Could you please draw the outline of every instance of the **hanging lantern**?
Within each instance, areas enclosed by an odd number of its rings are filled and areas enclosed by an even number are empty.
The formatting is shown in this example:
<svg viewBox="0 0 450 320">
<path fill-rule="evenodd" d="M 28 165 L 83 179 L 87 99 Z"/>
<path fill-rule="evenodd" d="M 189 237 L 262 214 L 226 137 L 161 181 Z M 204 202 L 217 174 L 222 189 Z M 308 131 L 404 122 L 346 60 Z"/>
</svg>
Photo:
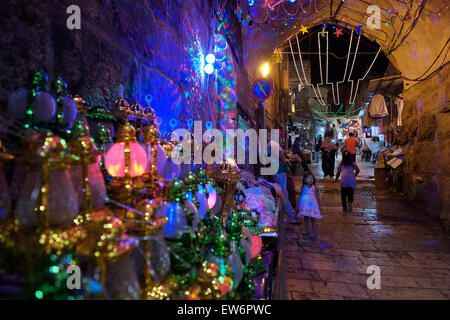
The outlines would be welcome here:
<svg viewBox="0 0 450 320">
<path fill-rule="evenodd" d="M 103 175 L 100 169 L 99 162 L 99 153 L 92 138 L 88 135 L 88 131 L 83 125 L 81 121 L 78 121 L 74 128 L 72 137 L 69 143 L 72 155 L 71 177 L 76 193 L 77 191 L 80 210 L 81 209 L 86 210 L 98 209 L 104 206 L 106 195 L 106 189 Z"/>
<path fill-rule="evenodd" d="M 110 147 L 105 156 L 105 166 L 106 170 L 114 179 L 108 185 L 111 195 L 119 201 L 131 206 L 136 199 L 133 195 L 133 190 L 141 188 L 142 184 L 137 178 L 143 174 L 147 165 L 147 155 L 144 149 L 137 143 L 135 129 L 127 120 L 119 129 L 117 133 L 117 143 Z"/>
<path fill-rule="evenodd" d="M 105 157 L 105 165 L 108 172 L 112 177 L 117 177 L 121 178 L 127 176 L 134 177 L 141 176 L 145 172 L 145 168 L 147 164 L 147 155 L 140 145 L 137 143 L 129 143 L 121 142 L 113 145 L 108 151 Z M 129 164 L 125 163 L 127 162 L 127 155 L 129 158 Z"/>
<path fill-rule="evenodd" d="M 27 171 L 17 202 L 15 213 L 20 224 L 26 231 L 36 226 L 42 232 L 50 227 L 65 228 L 72 226 L 73 222 L 79 211 L 78 199 L 71 180 L 68 168 L 69 164 L 67 145 L 63 139 L 47 134 L 43 143 L 39 136 L 31 136 L 26 138 L 30 145 L 27 150 L 23 150 L 19 160 L 29 164 L 31 170 Z M 30 154 L 39 154 L 40 160 L 30 156 Z M 34 194 L 37 196 L 29 199 Z"/>
<path fill-rule="evenodd" d="M 111 176 L 116 178 L 131 177 L 135 177 L 140 176 L 144 173 L 147 166 L 147 155 L 144 149 L 136 142 L 135 129 L 127 120 L 124 125 L 120 129 L 118 133 L 118 142 L 113 145 L 108 151 L 105 157 L 105 163 L 106 169 Z"/>
</svg>

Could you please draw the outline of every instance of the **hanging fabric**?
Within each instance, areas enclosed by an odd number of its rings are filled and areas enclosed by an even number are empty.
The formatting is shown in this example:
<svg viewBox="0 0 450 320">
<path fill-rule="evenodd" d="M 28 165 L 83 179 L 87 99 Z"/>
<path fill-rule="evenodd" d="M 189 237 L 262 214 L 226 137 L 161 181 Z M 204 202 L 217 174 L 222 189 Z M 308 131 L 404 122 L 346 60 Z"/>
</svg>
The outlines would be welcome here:
<svg viewBox="0 0 450 320">
<path fill-rule="evenodd" d="M 404 102 L 403 98 L 403 94 L 402 93 L 398 95 L 400 96 L 394 98 L 394 103 L 396 104 L 398 116 L 397 121 L 397 126 L 402 126 L 402 114 Z"/>
<path fill-rule="evenodd" d="M 376 118 L 383 117 L 387 115 L 388 115 L 388 111 L 386 105 L 384 97 L 380 94 L 377 94 L 372 97 L 372 99 L 368 108 L 369 111 L 371 116 Z"/>
</svg>

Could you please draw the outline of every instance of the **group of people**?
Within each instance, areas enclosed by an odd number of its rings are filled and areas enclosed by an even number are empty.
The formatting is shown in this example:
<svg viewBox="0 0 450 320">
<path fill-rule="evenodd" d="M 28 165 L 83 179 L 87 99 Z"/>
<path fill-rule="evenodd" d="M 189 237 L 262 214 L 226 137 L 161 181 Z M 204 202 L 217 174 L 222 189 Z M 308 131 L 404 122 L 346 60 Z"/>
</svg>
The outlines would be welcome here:
<svg viewBox="0 0 450 320">
<path fill-rule="evenodd" d="M 317 219 L 322 219 L 319 194 L 316 185 L 316 179 L 306 164 L 306 160 L 299 146 L 300 139 L 298 137 L 292 147 L 292 153 L 300 158 L 304 172 L 301 193 L 298 203 L 298 214 L 296 214 L 289 197 L 288 186 L 288 178 L 287 173 L 275 175 L 274 181 L 280 185 L 285 199 L 285 207 L 290 219 L 290 223 L 297 223 L 301 221 L 297 218 L 304 217 L 305 229 L 304 235 L 314 240 L 317 235 Z M 353 200 L 354 190 L 356 186 L 356 178 L 360 171 L 356 163 L 356 149 L 359 143 L 352 132 L 342 145 L 342 159 L 337 168 L 336 178 L 334 173 L 335 157 L 338 147 L 331 140 L 331 135 L 327 133 L 320 147 L 323 154 L 322 159 L 322 167 L 325 179 L 329 175 L 336 183 L 340 177 L 341 196 L 343 212 L 351 212 Z"/>
</svg>

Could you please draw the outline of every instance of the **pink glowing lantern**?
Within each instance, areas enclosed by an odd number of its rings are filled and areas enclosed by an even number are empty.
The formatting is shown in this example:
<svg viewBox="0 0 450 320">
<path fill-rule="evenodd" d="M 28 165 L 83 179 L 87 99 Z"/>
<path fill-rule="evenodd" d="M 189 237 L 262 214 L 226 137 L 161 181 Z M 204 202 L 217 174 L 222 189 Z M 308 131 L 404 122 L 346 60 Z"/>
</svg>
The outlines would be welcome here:
<svg viewBox="0 0 450 320">
<path fill-rule="evenodd" d="M 108 172 L 111 176 L 116 177 L 126 177 L 126 168 L 130 177 L 141 176 L 144 172 L 147 165 L 147 155 L 144 149 L 137 143 L 129 143 L 128 147 L 129 159 L 130 159 L 129 168 L 127 168 L 126 161 L 126 142 L 114 144 L 107 152 L 105 158 L 105 165 Z"/>
<path fill-rule="evenodd" d="M 144 173 L 148 163 L 147 155 L 144 149 L 136 142 L 135 129 L 127 122 L 119 129 L 118 136 L 118 142 L 109 148 L 105 156 L 105 165 L 106 169 L 111 176 L 118 178 L 126 177 L 127 178 L 140 176 Z"/>
</svg>

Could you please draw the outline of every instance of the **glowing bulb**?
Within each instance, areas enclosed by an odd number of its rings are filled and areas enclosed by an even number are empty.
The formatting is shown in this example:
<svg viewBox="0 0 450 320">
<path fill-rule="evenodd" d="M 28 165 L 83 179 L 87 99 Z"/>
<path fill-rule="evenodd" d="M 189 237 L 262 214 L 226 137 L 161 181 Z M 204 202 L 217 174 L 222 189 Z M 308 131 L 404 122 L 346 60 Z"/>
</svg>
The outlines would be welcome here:
<svg viewBox="0 0 450 320">
<path fill-rule="evenodd" d="M 269 73 L 269 65 L 267 62 L 263 65 L 262 72 L 263 77 L 266 77 Z"/>
<path fill-rule="evenodd" d="M 216 60 L 214 54 L 208 54 L 205 59 L 208 64 L 213 64 L 215 61 Z"/>
<path fill-rule="evenodd" d="M 214 68 L 212 64 L 207 64 L 204 69 L 205 73 L 210 74 L 212 74 L 214 70 Z"/>
</svg>

